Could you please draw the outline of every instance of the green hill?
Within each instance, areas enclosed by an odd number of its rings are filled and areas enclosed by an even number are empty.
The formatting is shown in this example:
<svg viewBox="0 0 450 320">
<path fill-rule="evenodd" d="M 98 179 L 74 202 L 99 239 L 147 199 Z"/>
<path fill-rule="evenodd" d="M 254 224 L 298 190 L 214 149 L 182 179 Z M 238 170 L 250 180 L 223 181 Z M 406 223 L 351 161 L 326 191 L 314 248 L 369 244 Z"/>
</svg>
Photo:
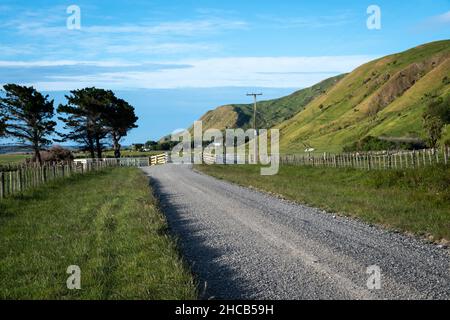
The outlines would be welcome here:
<svg viewBox="0 0 450 320">
<path fill-rule="evenodd" d="M 260 128 L 270 128 L 280 123 L 289 119 L 302 110 L 305 106 L 316 98 L 326 93 L 332 87 L 342 79 L 345 75 L 340 75 L 325 80 L 311 87 L 297 91 L 292 94 L 282 98 L 258 102 L 257 125 Z M 253 123 L 253 104 L 233 104 L 222 106 L 208 112 L 199 119 L 203 122 L 203 129 L 206 130 L 212 128 L 223 130 L 229 128 L 240 128 L 247 129 L 252 127 Z"/>
<path fill-rule="evenodd" d="M 363 65 L 347 75 L 328 91 L 315 99 L 293 117 L 276 126 L 280 129 L 281 143 L 281 151 L 286 152 L 298 152 L 304 150 L 304 143 L 309 144 L 318 151 L 326 151 L 335 152 L 342 151 L 343 146 L 348 145 L 365 137 L 370 136 L 390 138 L 425 138 L 425 134 L 422 124 L 422 115 L 427 104 L 438 97 L 450 96 L 450 40 L 445 40 L 422 45 L 404 52 L 384 57 Z M 448 127 L 444 139 L 448 139 L 450 135 Z"/>
</svg>

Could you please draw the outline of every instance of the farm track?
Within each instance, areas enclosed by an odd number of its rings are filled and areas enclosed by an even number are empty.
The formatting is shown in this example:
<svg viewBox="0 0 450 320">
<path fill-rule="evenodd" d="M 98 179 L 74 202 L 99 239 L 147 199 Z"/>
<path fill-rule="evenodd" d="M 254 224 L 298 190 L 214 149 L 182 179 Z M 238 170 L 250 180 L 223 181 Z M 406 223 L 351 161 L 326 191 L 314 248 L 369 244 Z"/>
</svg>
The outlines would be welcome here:
<svg viewBox="0 0 450 320">
<path fill-rule="evenodd" d="M 172 232 L 178 237 L 183 254 L 198 278 L 201 298 L 232 299 L 450 299 L 450 256 L 448 251 L 408 236 L 395 233 L 348 218 L 334 217 L 317 209 L 282 200 L 272 196 L 210 177 L 193 171 L 189 165 L 162 165 L 142 169 L 151 177 L 151 182 L 158 196 Z M 377 264 L 381 269 L 381 290 L 371 290 L 367 289 L 367 267 Z"/>
</svg>

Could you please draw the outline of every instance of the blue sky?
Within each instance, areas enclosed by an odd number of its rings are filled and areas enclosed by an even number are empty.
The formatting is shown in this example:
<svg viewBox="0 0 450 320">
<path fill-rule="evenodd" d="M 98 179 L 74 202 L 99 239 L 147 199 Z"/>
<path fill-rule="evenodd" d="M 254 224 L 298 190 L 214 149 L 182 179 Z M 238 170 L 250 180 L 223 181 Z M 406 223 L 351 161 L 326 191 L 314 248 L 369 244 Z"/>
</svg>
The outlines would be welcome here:
<svg viewBox="0 0 450 320">
<path fill-rule="evenodd" d="M 450 0 L 328 1 L 268 1 L 261 0 L 193 1 L 10 1 L 0 0 L 0 84 L 12 82 L 34 86 L 54 97 L 57 103 L 64 101 L 64 95 L 69 90 L 90 86 L 112 89 L 136 107 L 140 127 L 130 134 L 125 143 L 156 139 L 176 129 L 186 127 L 206 111 L 223 104 L 249 101 L 245 94 L 249 90 L 262 90 L 265 98 L 278 97 L 343 72 L 348 72 L 365 62 L 384 55 L 401 51 L 426 42 L 450 38 Z M 369 30 L 366 25 L 367 9 L 371 5 L 378 5 L 381 10 L 381 30 Z M 69 5 L 77 5 L 81 11 L 81 30 L 69 30 L 65 24 L 69 15 L 66 10 Z"/>
</svg>

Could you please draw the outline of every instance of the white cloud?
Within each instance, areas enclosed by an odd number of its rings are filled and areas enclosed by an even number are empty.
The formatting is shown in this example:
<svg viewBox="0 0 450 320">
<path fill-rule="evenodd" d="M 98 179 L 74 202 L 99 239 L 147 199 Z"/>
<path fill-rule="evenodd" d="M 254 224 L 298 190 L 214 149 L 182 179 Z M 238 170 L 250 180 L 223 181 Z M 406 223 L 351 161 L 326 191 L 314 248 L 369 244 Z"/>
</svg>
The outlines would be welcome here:
<svg viewBox="0 0 450 320">
<path fill-rule="evenodd" d="M 218 52 L 221 46 L 207 43 L 179 43 L 175 42 L 169 43 L 144 43 L 140 42 L 127 45 L 120 44 L 110 45 L 105 46 L 105 52 L 110 54 L 114 54 L 133 53 L 133 54 L 140 53 L 147 55 L 158 54 L 176 54 L 181 52 L 185 53 L 198 52 Z"/>
<path fill-rule="evenodd" d="M 155 25 L 142 25 L 108 26 L 90 26 L 82 28 L 83 32 L 96 33 L 138 33 L 156 35 L 164 35 L 168 34 L 177 35 L 197 35 L 200 33 L 216 32 L 225 30 L 240 29 L 244 28 L 248 25 L 245 22 L 237 20 L 213 19 L 207 19 L 205 20 L 170 22 L 166 22 Z"/>
<path fill-rule="evenodd" d="M 151 88 L 163 89 L 174 88 L 203 88 L 237 86 L 248 87 L 299 88 L 312 85 L 326 78 L 337 74 L 351 71 L 358 66 L 375 58 L 371 56 L 325 56 L 323 57 L 237 57 L 196 60 L 166 61 L 156 63 L 163 65 L 189 65 L 189 68 L 162 69 L 151 71 L 112 72 L 81 76 L 61 76 L 55 77 L 55 81 L 41 81 L 33 84 L 39 89 L 48 91 L 61 90 L 66 90 L 88 86 L 108 87 L 114 89 Z"/>
<path fill-rule="evenodd" d="M 431 19 L 437 23 L 443 23 L 447 24 L 450 23 L 450 11 L 449 11 L 445 13 L 434 17 Z"/>
<path fill-rule="evenodd" d="M 353 22 L 355 19 L 350 12 L 344 12 L 333 15 L 321 15 L 313 16 L 291 17 L 283 17 L 271 15 L 257 15 L 261 20 L 265 21 L 265 25 L 271 28 L 291 29 L 294 28 L 315 28 L 332 27 L 341 26 Z"/>
<path fill-rule="evenodd" d="M 13 72 L 23 67 L 27 72 L 18 72 L 16 78 L 33 85 L 42 90 L 65 90 L 94 85 L 116 89 L 139 88 L 164 88 L 195 87 L 199 88 L 233 86 L 261 86 L 282 88 L 303 87 L 311 85 L 330 76 L 349 71 L 375 57 L 363 56 L 294 57 L 237 57 L 201 59 L 198 57 L 227 55 L 227 48 L 223 43 L 216 40 L 222 31 L 248 29 L 247 23 L 239 18 L 235 18 L 233 12 L 216 12 L 206 9 L 197 11 L 200 15 L 188 20 L 155 22 L 148 19 L 115 25 L 110 20 L 104 26 L 98 22 L 94 25 L 84 24 L 82 19 L 81 30 L 70 31 L 65 28 L 65 8 L 59 7 L 49 11 L 28 13 L 0 22 L 3 31 L 15 35 L 2 51 L 0 46 L 0 67 L 9 68 L 9 72 L 4 75 L 3 81 L 15 79 Z M 259 17 L 267 27 L 313 27 L 334 26 L 348 23 L 352 16 L 345 12 L 338 15 L 300 18 L 281 18 L 273 16 Z M 23 61 L 5 61 L 10 57 L 17 57 L 12 48 L 29 54 L 20 55 Z M 198 59 L 184 59 L 190 53 Z M 167 57 L 167 61 L 158 61 L 161 57 Z M 155 65 L 144 67 L 145 63 Z M 116 58 L 124 60 L 107 60 Z"/>
<path fill-rule="evenodd" d="M 82 18 L 81 29 L 77 31 L 79 35 L 120 34 L 163 36 L 190 36 L 194 35 L 215 33 L 228 30 L 243 29 L 247 27 L 247 23 L 241 20 L 232 20 L 217 18 L 205 19 L 152 23 L 143 22 L 132 24 L 110 25 L 85 25 Z M 13 19 L 9 21 L 3 22 L 0 26 L 12 28 L 23 34 L 45 37 L 59 37 L 65 35 L 74 35 L 73 30 L 68 30 L 61 20 L 52 21 L 25 19 Z"/>
<path fill-rule="evenodd" d="M 114 60 L 106 61 L 87 61 L 65 60 L 57 60 L 49 61 L 45 60 L 39 61 L 16 61 L 0 60 L 0 67 L 50 67 L 61 66 L 61 67 L 65 66 L 88 65 L 103 67 L 120 67 L 135 66 L 140 65 L 137 63 L 132 63 L 121 61 Z"/>
<path fill-rule="evenodd" d="M 450 11 L 449 11 L 442 14 L 431 17 L 425 20 L 419 24 L 415 26 L 414 30 L 417 31 L 424 31 L 432 29 L 448 28 L 450 24 Z"/>
<path fill-rule="evenodd" d="M 199 17 L 188 20 L 157 22 L 144 20 L 128 23 L 115 24 L 111 23 L 90 25 L 82 20 L 80 30 L 67 30 L 65 21 L 66 15 L 51 15 L 47 16 L 31 16 L 27 15 L 6 19 L 0 22 L 0 35 L 4 33 L 9 35 L 8 40 L 0 45 L 0 58 L 14 57 L 18 55 L 33 59 L 39 57 L 60 59 L 69 56 L 79 59 L 88 58 L 88 59 L 128 54 L 134 56 L 139 55 L 146 57 L 153 55 L 172 55 L 179 56 L 183 54 L 200 53 L 216 53 L 221 51 L 221 45 L 216 42 L 217 35 L 227 31 L 247 29 L 247 22 L 237 19 L 229 19 L 214 17 Z"/>
</svg>

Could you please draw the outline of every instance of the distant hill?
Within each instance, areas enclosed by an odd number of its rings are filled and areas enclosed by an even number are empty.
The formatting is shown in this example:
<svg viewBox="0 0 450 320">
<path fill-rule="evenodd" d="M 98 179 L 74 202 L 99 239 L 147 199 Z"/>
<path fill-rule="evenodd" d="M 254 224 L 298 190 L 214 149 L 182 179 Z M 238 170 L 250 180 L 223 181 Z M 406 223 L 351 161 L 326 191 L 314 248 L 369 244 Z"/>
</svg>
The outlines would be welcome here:
<svg viewBox="0 0 450 320">
<path fill-rule="evenodd" d="M 323 81 L 311 87 L 297 91 L 292 94 L 282 98 L 258 102 L 257 125 L 260 128 L 270 128 L 292 117 L 300 111 L 309 103 L 316 98 L 322 95 L 342 79 L 346 75 L 340 75 Z M 206 130 L 212 128 L 223 130 L 227 128 L 242 128 L 244 129 L 251 128 L 253 124 L 253 104 L 232 104 L 219 107 L 204 114 L 200 119 L 203 123 L 203 129 Z"/>
<path fill-rule="evenodd" d="M 32 148 L 28 146 L 12 144 L 0 144 L 0 154 L 17 153 L 23 153 L 32 152 Z"/>
<path fill-rule="evenodd" d="M 427 104 L 436 98 L 450 95 L 450 40 L 445 40 L 422 45 L 404 52 L 387 56 L 363 65 L 347 75 L 327 92 L 312 101 L 292 118 L 276 126 L 280 129 L 281 143 L 281 150 L 287 152 L 295 152 L 303 150 L 306 142 L 318 151 L 341 151 L 343 147 L 367 136 L 371 136 L 387 138 L 425 138 L 422 121 L 422 115 Z M 450 138 L 450 131 L 447 127 L 445 139 Z"/>
<path fill-rule="evenodd" d="M 4 154 L 25 153 L 29 153 L 33 152 L 33 150 L 31 146 L 11 143 L 8 144 L 0 144 L 0 154 Z M 80 148 L 77 146 L 73 146 L 63 145 L 63 147 L 68 149 L 74 151 L 78 150 Z M 51 147 L 52 146 L 47 146 L 47 149 Z"/>
</svg>

